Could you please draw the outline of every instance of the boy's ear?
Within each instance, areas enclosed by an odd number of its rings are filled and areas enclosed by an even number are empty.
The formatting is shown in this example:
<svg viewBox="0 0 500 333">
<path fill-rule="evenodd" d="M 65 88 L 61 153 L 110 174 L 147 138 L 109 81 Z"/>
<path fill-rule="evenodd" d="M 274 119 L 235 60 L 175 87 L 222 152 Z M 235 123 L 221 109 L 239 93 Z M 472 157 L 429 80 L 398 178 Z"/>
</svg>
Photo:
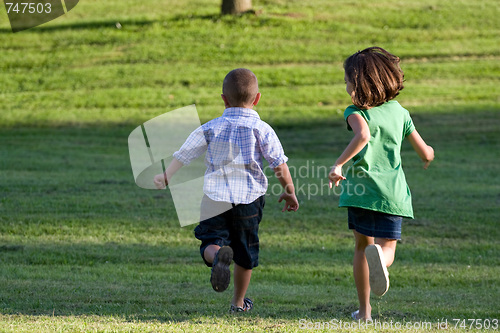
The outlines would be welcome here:
<svg viewBox="0 0 500 333">
<path fill-rule="evenodd" d="M 254 106 L 258 104 L 261 98 L 261 94 L 260 92 L 258 93 L 257 94 L 253 103 Z"/>
<path fill-rule="evenodd" d="M 225 104 L 225 107 L 228 108 L 230 107 L 230 105 L 228 101 L 226 96 L 223 94 L 221 94 L 221 98 L 222 98 Z"/>
</svg>

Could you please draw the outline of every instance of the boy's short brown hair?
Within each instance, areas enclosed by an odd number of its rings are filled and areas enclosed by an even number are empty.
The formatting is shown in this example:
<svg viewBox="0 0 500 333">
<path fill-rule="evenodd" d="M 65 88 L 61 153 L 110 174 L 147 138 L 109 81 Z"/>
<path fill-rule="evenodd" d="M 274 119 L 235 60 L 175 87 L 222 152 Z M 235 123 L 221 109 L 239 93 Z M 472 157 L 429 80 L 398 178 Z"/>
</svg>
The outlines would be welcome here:
<svg viewBox="0 0 500 333">
<path fill-rule="evenodd" d="M 223 93 L 231 106 L 236 107 L 248 106 L 253 103 L 258 92 L 258 82 L 254 72 L 244 68 L 239 68 L 233 70 L 227 74 L 223 82 Z"/>
<path fill-rule="evenodd" d="M 344 63 L 344 68 L 347 80 L 353 84 L 353 90 L 352 101 L 354 105 L 362 109 L 378 106 L 396 97 L 403 88 L 404 74 L 399 65 L 400 59 L 396 56 L 379 47 L 370 47 L 354 54 L 347 58 Z"/>
</svg>

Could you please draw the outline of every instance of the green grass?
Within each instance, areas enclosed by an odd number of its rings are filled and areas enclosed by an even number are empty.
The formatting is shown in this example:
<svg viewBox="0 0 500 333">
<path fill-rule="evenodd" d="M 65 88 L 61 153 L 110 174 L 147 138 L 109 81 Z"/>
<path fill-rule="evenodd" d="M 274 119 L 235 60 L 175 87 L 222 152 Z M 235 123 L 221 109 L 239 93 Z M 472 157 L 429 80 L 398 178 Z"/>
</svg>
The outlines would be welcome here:
<svg viewBox="0 0 500 333">
<path fill-rule="evenodd" d="M 376 319 L 386 322 L 431 322 L 434 332 L 442 320 L 449 320 L 450 331 L 455 331 L 453 319 L 500 319 L 500 234 L 497 221 L 500 214 L 500 195 L 498 153 L 500 146 L 500 61 L 498 8 L 495 1 L 415 1 L 410 4 L 394 1 L 373 2 L 289 1 L 254 1 L 258 16 L 218 17 L 218 1 L 105 1 L 85 0 L 65 16 L 40 27 L 12 35 L 3 9 L 0 15 L 0 330 L 9 332 L 32 331 L 187 331 L 191 332 L 250 331 L 302 332 L 300 318 L 313 326 L 333 320 L 349 322 L 349 314 L 358 307 L 352 274 L 353 238 L 346 225 L 346 211 L 338 208 L 338 196 L 313 193 L 325 187 L 325 168 L 333 163 L 350 139 L 341 114 L 349 102 L 343 80 L 342 61 L 349 53 L 377 44 L 401 56 L 406 82 L 398 101 L 410 110 L 420 134 L 436 149 L 436 160 L 426 172 L 409 145 L 403 146 L 403 162 L 413 197 L 416 220 L 406 220 L 391 274 L 391 289 L 385 297 L 372 299 Z M 195 103 L 203 122 L 222 113 L 221 80 L 231 68 L 247 66 L 257 74 L 263 96 L 257 111 L 275 128 L 289 156 L 301 206 L 298 213 L 283 214 L 276 195 L 269 191 L 261 232 L 261 265 L 255 270 L 248 294 L 257 304 L 252 314 L 234 317 L 227 314 L 232 288 L 224 294 L 213 293 L 209 285 L 209 270 L 201 261 L 192 225 L 180 229 L 169 191 L 149 191 L 138 188 L 133 181 L 127 146 L 128 133 L 143 122 L 170 110 Z M 271 189 L 278 183 L 271 176 Z"/>
<path fill-rule="evenodd" d="M 40 27 L 16 34 L 9 33 L 4 12 L 2 40 L 1 84 L 0 101 L 2 108 L 0 123 L 5 126 L 17 126 L 112 123 L 138 123 L 169 110 L 196 103 L 204 121 L 220 114 L 220 83 L 230 68 L 248 66 L 258 75 L 264 96 L 260 106 L 264 118 L 273 123 L 303 122 L 304 118 L 318 120 L 338 115 L 348 102 L 344 89 L 342 61 L 356 50 L 376 44 L 384 47 L 401 57 L 407 80 L 407 88 L 399 100 L 406 106 L 429 110 L 455 108 L 493 110 L 498 105 L 499 85 L 498 9 L 494 0 L 472 5 L 465 1 L 442 1 L 437 5 L 421 0 L 408 5 L 395 1 L 353 3 L 347 2 L 315 1 L 309 4 L 296 1 L 270 1 L 256 2 L 257 16 L 218 17 L 218 4 L 213 1 L 199 1 L 181 6 L 171 1 L 149 1 L 149 11 L 141 1 L 107 1 L 103 3 L 87 0 L 65 16 Z M 115 22 L 121 22 L 123 29 L 116 29 Z"/>
</svg>

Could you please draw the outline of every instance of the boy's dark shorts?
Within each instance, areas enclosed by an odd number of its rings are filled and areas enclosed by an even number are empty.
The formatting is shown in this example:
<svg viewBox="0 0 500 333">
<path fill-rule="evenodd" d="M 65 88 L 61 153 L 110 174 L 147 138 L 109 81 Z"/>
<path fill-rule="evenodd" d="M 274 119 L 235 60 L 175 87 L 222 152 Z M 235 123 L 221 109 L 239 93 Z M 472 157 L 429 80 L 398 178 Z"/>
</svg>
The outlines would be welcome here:
<svg viewBox="0 0 500 333">
<path fill-rule="evenodd" d="M 360 208 L 352 207 L 348 207 L 348 221 L 349 229 L 352 229 L 366 236 L 386 239 L 397 240 L 401 239 L 402 217 L 385 213 Z"/>
<path fill-rule="evenodd" d="M 262 219 L 265 197 L 263 195 L 250 204 L 229 205 L 230 209 L 216 216 L 201 221 L 194 231 L 197 239 L 201 240 L 200 251 L 201 255 L 207 266 L 213 266 L 204 259 L 204 252 L 208 245 L 229 246 L 233 249 L 234 254 L 233 259 L 236 264 L 246 269 L 251 269 L 258 266 L 259 242 L 258 232 L 259 224 Z M 204 195 L 201 206 L 201 215 L 203 220 L 204 212 L 209 211 L 215 207 L 220 207 L 220 205 L 228 205 L 228 203 L 222 203 L 216 202 Z"/>
</svg>

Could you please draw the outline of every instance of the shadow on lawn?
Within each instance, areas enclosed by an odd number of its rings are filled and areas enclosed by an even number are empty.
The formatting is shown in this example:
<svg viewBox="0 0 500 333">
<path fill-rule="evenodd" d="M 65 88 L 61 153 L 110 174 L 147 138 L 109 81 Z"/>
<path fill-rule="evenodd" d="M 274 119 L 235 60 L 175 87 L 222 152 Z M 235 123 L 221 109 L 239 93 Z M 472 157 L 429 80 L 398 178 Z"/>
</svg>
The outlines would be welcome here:
<svg viewBox="0 0 500 333">
<path fill-rule="evenodd" d="M 212 290 L 209 280 L 211 270 L 203 264 L 196 246 L 154 246 L 143 244 L 126 245 L 108 243 L 104 244 L 83 244 L 69 245 L 47 244 L 16 246 L 12 245 L 0 247 L 1 266 L 0 285 L 5 286 L 0 294 L 0 312 L 6 314 L 70 316 L 87 315 L 112 316 L 134 320 L 149 320 L 182 322 L 202 317 L 227 315 L 232 294 L 232 284 L 225 293 L 217 293 Z M 257 300 L 255 310 L 251 316 L 294 319 L 301 315 L 313 318 L 333 314 L 343 316 L 353 309 L 353 304 L 341 302 L 334 303 L 328 298 L 317 296 L 337 293 L 345 282 L 343 277 L 339 279 L 340 286 L 327 286 L 334 271 L 332 266 L 324 272 L 313 270 L 308 277 L 300 267 L 313 258 L 318 266 L 327 265 L 334 254 L 320 249 L 315 253 L 306 246 L 292 255 L 299 258 L 287 268 L 282 267 L 284 262 L 291 262 L 288 250 L 267 248 L 260 253 L 264 262 L 254 273 L 250 294 Z M 335 255 L 342 257 L 350 255 L 350 249 L 335 251 Z"/>
<path fill-rule="evenodd" d="M 112 211 L 101 212 L 97 210 L 87 218 L 82 215 L 71 216 L 71 211 L 64 212 L 68 216 L 51 221 L 53 206 L 45 206 L 41 195 L 40 205 L 27 216 L 7 210 L 0 220 L 4 242 L 0 248 L 0 312 L 6 314 L 47 315 L 92 315 L 115 316 L 132 320 L 156 320 L 163 322 L 195 321 L 203 317 L 226 316 L 232 290 L 221 294 L 212 292 L 209 283 L 209 270 L 201 261 L 196 245 L 180 243 L 176 246 L 154 245 L 138 240 L 134 244 L 120 243 L 120 230 L 140 221 L 113 227 Z M 436 148 L 435 177 L 431 185 L 417 162 L 405 166 L 408 178 L 415 182 L 416 206 L 428 217 L 408 225 L 408 235 L 426 242 L 410 241 L 401 245 L 402 252 L 398 262 L 403 266 L 450 263 L 459 268 L 482 255 L 482 268 L 498 267 L 498 229 L 496 225 L 500 192 L 490 179 L 499 172 L 497 153 L 500 146 L 498 127 L 500 120 L 498 111 L 468 114 L 415 115 L 414 120 L 427 142 Z M 350 269 L 352 245 L 324 251 L 304 243 L 291 252 L 290 247 L 268 246 L 262 248 L 262 263 L 254 275 L 250 292 L 258 301 L 254 312 L 249 318 L 261 317 L 296 320 L 301 317 L 316 318 L 346 318 L 355 308 L 355 296 Z M 338 120 L 330 123 L 320 122 L 305 128 L 298 123 L 275 126 L 289 157 L 337 155 L 352 135 L 345 130 L 344 121 Z M 498 277 L 485 271 L 479 277 L 468 272 L 459 280 L 461 290 L 440 292 L 449 288 L 449 276 L 441 276 L 441 280 L 426 282 L 424 291 L 411 287 L 422 303 L 445 309 L 449 303 L 442 295 L 449 296 L 459 302 L 468 295 L 482 294 L 483 305 L 475 304 L 478 316 L 490 313 L 484 290 L 497 285 Z M 112 137 L 123 137 L 112 144 L 122 145 L 104 153 L 117 155 L 113 165 L 120 164 L 121 177 L 128 177 L 133 183 L 125 144 L 130 128 L 120 127 L 109 132 L 109 128 L 78 128 L 78 138 L 73 144 L 80 147 L 83 137 L 92 137 L 97 146 Z M 73 150 L 72 128 L 55 130 L 22 128 L 30 143 L 35 140 L 42 147 L 46 138 L 52 152 L 60 151 L 64 156 Z M 118 184 L 99 184 L 99 179 L 85 178 L 85 161 L 94 160 L 93 171 L 104 172 L 110 167 L 102 156 L 90 149 L 73 168 L 80 178 L 104 186 L 114 186 Z M 287 224 L 286 232 L 304 234 L 304 224 L 312 223 L 310 217 L 298 215 L 299 223 Z M 12 129 L 1 133 L 6 142 L 19 142 L 19 129 Z M 27 162 L 16 165 L 37 168 L 28 150 L 15 158 L 25 158 Z M 325 233 L 331 232 L 331 221 L 315 220 L 317 227 Z M 403 310 L 386 314 L 396 319 L 408 319 L 412 315 Z M 38 173 L 37 184 L 42 185 L 52 174 Z M 80 234 L 88 243 L 68 244 L 67 239 L 77 239 Z M 458 307 L 450 310 L 457 318 L 466 312 Z M 86 226 L 96 236 L 94 241 L 83 232 Z M 130 213 L 125 206 L 119 216 L 124 219 Z M 23 193 L 9 192 L 9 200 L 15 195 L 25 198 Z M 339 241 L 339 236 L 332 233 L 332 245 Z M 418 284 L 418 277 L 408 275 L 407 279 Z M 460 192 L 464 183 L 475 185 Z M 102 243 L 107 234 L 114 242 Z M 478 215 L 468 207 L 482 208 Z M 305 264 L 315 266 L 309 271 L 303 270 Z M 149 206 L 147 201 L 140 206 L 146 211 Z M 55 232 L 54 225 L 61 226 L 62 232 Z M 144 240 L 150 231 L 142 229 Z M 47 154 L 46 158 L 58 158 L 53 154 Z M 7 201 L 1 203 L 7 208 Z"/>
<path fill-rule="evenodd" d="M 35 30 L 41 32 L 47 32 L 69 30 L 80 30 L 97 29 L 112 28 L 116 29 L 117 20 L 108 20 L 106 21 L 92 21 L 80 22 L 64 24 L 51 24 L 46 26 L 44 25 L 33 28 Z M 122 25 L 142 27 L 151 25 L 156 21 L 148 20 L 124 20 L 119 22 Z M 0 33 L 12 33 L 11 29 L 0 28 Z"/>
<path fill-rule="evenodd" d="M 36 31 L 43 32 L 48 32 L 68 30 L 87 30 L 112 28 L 117 29 L 126 29 L 130 27 L 138 28 L 150 26 L 156 23 L 181 23 L 188 20 L 197 20 L 217 22 L 223 19 L 225 20 L 234 21 L 243 16 L 254 16 L 254 13 L 247 13 L 239 16 L 223 16 L 220 14 L 196 15 L 191 14 L 179 15 L 161 20 L 131 19 L 122 19 L 94 21 L 74 22 L 75 23 L 56 24 L 52 23 L 48 25 L 44 25 L 35 27 Z M 12 33 L 12 30 L 8 28 L 0 28 L 0 33 Z M 120 26 L 116 24 L 120 22 Z"/>
<path fill-rule="evenodd" d="M 183 322 L 195 323 L 203 318 L 231 318 L 228 312 L 232 291 L 232 286 L 224 293 L 217 293 L 212 290 L 209 281 L 210 270 L 202 263 L 196 246 L 155 246 L 144 244 L 123 245 L 117 243 L 64 245 L 48 244 L 17 246 L 2 246 L 0 250 L 1 264 L 0 283 L 3 287 L 0 296 L 0 313 L 42 316 L 99 316 L 120 318 L 131 321 Z M 326 251 L 304 246 L 291 254 L 289 249 L 266 247 L 261 253 L 263 263 L 255 270 L 249 294 L 256 302 L 255 311 L 237 320 L 250 321 L 257 318 L 284 319 L 294 321 L 303 318 L 321 320 L 330 319 L 347 320 L 351 312 L 356 310 L 356 296 L 351 274 L 352 246 Z M 377 310 L 373 318 L 390 319 L 398 321 L 418 319 L 418 312 L 411 312 L 408 308 L 386 305 L 408 293 L 406 301 L 428 302 L 436 307 L 445 309 L 447 302 L 443 295 L 453 298 L 464 294 L 474 294 L 476 289 L 495 286 L 497 277 L 482 275 L 479 285 L 476 276 L 456 277 L 454 283 L 461 288 L 454 292 L 447 291 L 449 280 L 439 273 L 433 273 L 434 278 L 423 273 L 432 263 L 435 268 L 441 261 L 435 262 L 431 258 L 449 259 L 459 254 L 437 249 L 418 249 L 419 256 L 412 257 L 412 248 L 400 248 L 401 255 L 395 267 L 416 267 L 420 274 L 412 277 L 400 269 L 394 272 L 394 285 L 390 294 L 383 299 L 373 300 Z M 334 234 L 331 242 L 337 241 Z"/>
</svg>

